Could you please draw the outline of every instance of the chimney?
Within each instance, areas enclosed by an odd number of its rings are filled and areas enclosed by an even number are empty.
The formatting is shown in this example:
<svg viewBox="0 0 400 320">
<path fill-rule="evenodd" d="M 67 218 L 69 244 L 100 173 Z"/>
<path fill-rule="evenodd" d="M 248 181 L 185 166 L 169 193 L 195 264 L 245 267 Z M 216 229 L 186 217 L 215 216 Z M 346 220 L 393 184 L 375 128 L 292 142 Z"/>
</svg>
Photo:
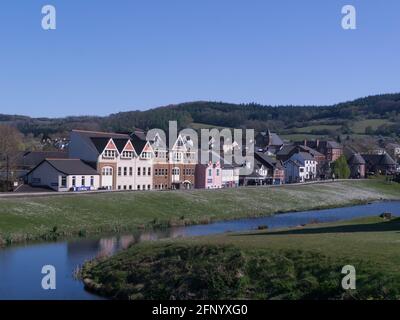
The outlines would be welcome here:
<svg viewBox="0 0 400 320">
<path fill-rule="evenodd" d="M 316 148 L 320 148 L 319 147 L 320 140 L 318 138 L 316 141 Z"/>
<path fill-rule="evenodd" d="M 304 146 L 307 146 L 307 139 L 305 139 L 304 142 Z"/>
</svg>

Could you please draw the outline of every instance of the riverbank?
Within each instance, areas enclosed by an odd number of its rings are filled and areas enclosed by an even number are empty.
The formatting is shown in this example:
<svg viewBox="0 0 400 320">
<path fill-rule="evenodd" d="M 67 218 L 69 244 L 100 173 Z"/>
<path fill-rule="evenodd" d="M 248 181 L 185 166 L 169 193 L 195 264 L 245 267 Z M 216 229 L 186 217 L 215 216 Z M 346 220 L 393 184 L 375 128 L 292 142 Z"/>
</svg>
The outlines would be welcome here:
<svg viewBox="0 0 400 320">
<path fill-rule="evenodd" d="M 151 192 L 129 192 L 55 196 L 49 197 L 26 197 L 15 199 L 0 199 L 0 243 L 4 245 L 18 242 L 38 240 L 54 240 L 60 238 L 82 236 L 112 232 L 119 233 L 139 229 L 207 223 L 212 221 L 269 215 L 277 213 L 328 208 L 359 204 L 377 200 L 396 200 L 400 198 L 400 184 L 374 180 L 364 180 L 305 185 L 290 185 L 273 188 L 253 187 L 233 189 Z"/>
<path fill-rule="evenodd" d="M 138 244 L 110 258 L 95 260 L 85 264 L 80 274 L 84 281 L 87 290 L 113 299 L 322 299 L 400 299 L 400 249 L 397 245 L 399 241 L 400 218 L 386 220 L 377 216 L 349 221 L 325 224 L 315 224 L 303 227 L 271 231 L 248 232 L 239 234 L 233 233 L 204 237 L 198 237 L 181 240 L 169 240 Z M 356 270 L 356 290 L 345 291 L 340 284 L 344 276 L 341 272 L 344 265 L 353 265 Z"/>
</svg>

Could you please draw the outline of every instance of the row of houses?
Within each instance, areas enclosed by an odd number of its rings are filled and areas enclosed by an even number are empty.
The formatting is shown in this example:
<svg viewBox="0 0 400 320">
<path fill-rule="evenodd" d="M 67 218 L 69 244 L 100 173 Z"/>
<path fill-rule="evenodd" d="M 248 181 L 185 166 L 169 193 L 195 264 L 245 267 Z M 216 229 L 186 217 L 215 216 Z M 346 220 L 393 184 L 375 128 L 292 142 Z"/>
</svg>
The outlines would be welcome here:
<svg viewBox="0 0 400 320">
<path fill-rule="evenodd" d="M 33 187 L 47 187 L 57 191 L 108 190 L 170 190 L 199 188 L 208 189 L 230 188 L 239 186 L 293 183 L 332 178 L 331 164 L 343 155 L 347 158 L 352 178 L 364 178 L 368 172 L 386 173 L 396 170 L 396 163 L 388 154 L 372 155 L 362 155 L 355 152 L 346 150 L 336 141 L 304 141 L 287 144 L 276 134 L 268 131 L 257 134 L 255 142 L 254 164 L 249 173 L 241 174 L 241 168 L 249 164 L 239 165 L 225 161 L 225 150 L 236 148 L 235 142 L 221 144 L 220 152 L 210 151 L 210 161 L 205 164 L 199 163 L 198 156 L 193 141 L 187 136 L 179 135 L 171 146 L 156 133 L 150 135 L 138 130 L 130 134 L 110 133 L 77 130 L 73 130 L 70 135 L 68 152 L 44 158 L 27 173 L 26 180 Z"/>
<path fill-rule="evenodd" d="M 227 187 L 237 187 L 239 183 L 239 167 L 231 164 L 224 164 L 223 157 L 216 161 L 205 164 L 199 164 L 193 143 L 188 137 L 179 135 L 171 148 L 167 148 L 167 143 L 161 140 L 160 135 L 148 136 L 142 131 L 136 131 L 131 134 L 123 134 L 73 130 L 70 136 L 67 158 L 45 158 L 26 174 L 27 181 L 31 186 L 40 187 L 48 187 L 57 191 L 110 190 L 160 190 L 201 188 L 216 189 Z"/>
</svg>

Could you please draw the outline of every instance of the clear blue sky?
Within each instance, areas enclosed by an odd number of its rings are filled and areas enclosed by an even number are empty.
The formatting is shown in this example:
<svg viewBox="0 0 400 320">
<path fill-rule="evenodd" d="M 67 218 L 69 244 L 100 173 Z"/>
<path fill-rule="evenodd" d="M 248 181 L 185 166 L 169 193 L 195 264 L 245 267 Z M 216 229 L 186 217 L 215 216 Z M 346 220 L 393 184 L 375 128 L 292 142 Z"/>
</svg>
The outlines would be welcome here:
<svg viewBox="0 0 400 320">
<path fill-rule="evenodd" d="M 303 0 L 89 0 L 82 1 L 74 0 L 2 0 L 0 4 L 0 113 L 24 114 L 34 116 L 101 115 L 129 110 L 141 110 L 162 105 L 197 100 L 225 101 L 238 103 L 255 102 L 263 104 L 330 104 L 372 94 L 400 91 L 400 0 Z M 57 10 L 57 31 L 44 31 L 41 27 L 41 7 L 46 4 L 53 4 Z M 341 28 L 341 7 L 346 4 L 354 4 L 357 10 L 357 30 L 346 31 Z"/>
</svg>

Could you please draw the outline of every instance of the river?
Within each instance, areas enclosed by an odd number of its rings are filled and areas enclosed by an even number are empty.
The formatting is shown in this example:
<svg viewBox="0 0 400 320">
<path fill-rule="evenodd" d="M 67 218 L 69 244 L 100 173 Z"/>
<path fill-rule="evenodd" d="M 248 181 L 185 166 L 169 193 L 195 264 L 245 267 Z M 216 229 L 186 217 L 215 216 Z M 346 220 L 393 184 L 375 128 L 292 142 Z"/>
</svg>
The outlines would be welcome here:
<svg viewBox="0 0 400 320">
<path fill-rule="evenodd" d="M 4 248 L 0 250 L 0 300 L 15 299 L 68 299 L 91 300 L 100 298 L 85 291 L 81 282 L 73 277 L 74 270 L 85 261 L 98 256 L 108 256 L 135 243 L 161 239 L 209 235 L 228 232 L 235 232 L 253 230 L 262 225 L 266 225 L 271 229 L 292 227 L 313 222 L 330 222 L 353 219 L 359 217 L 376 216 L 384 212 L 389 212 L 400 217 L 400 201 L 392 202 L 376 202 L 371 204 L 323 210 L 288 213 L 265 217 L 217 222 L 206 225 L 200 225 L 170 228 L 165 230 L 139 232 L 132 234 L 110 236 L 93 239 L 84 239 L 46 243 L 21 245 Z M 42 290 L 41 281 L 44 276 L 41 272 L 43 265 L 53 265 L 56 269 L 56 290 Z"/>
</svg>

